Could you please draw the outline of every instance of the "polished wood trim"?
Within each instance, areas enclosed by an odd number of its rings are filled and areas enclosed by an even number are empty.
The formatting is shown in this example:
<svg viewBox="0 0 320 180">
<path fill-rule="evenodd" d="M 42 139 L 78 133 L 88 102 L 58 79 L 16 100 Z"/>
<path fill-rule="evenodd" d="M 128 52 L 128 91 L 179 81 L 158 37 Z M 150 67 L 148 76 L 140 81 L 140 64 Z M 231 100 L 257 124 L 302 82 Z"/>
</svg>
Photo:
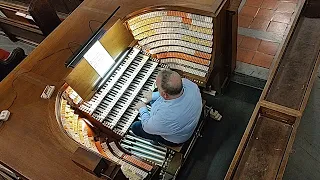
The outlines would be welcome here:
<svg viewBox="0 0 320 180">
<path fill-rule="evenodd" d="M 261 107 L 265 107 L 265 108 L 277 111 L 290 116 L 295 117 L 301 117 L 302 115 L 302 113 L 300 111 L 296 110 L 283 106 L 267 101 L 263 100 L 259 102 Z"/>
</svg>

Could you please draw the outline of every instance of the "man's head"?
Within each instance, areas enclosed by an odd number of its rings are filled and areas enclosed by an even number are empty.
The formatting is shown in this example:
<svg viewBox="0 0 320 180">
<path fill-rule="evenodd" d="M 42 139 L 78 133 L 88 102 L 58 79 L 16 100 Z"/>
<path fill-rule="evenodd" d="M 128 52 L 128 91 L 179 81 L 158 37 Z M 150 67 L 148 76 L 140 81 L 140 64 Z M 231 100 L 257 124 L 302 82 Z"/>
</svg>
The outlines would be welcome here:
<svg viewBox="0 0 320 180">
<path fill-rule="evenodd" d="M 179 74 L 176 72 L 169 69 L 165 69 L 167 70 L 162 70 L 158 75 L 156 79 L 156 84 L 160 93 L 160 94 L 163 98 L 167 100 L 174 99 L 180 96 L 182 92 L 182 80 Z"/>
</svg>

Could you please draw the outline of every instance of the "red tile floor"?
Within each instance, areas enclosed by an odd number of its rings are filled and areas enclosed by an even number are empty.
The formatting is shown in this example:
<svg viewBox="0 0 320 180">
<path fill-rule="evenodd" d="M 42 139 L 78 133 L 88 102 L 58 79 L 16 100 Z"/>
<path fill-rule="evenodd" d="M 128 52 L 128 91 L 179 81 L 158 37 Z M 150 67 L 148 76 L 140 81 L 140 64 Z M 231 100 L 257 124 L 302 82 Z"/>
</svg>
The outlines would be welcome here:
<svg viewBox="0 0 320 180">
<path fill-rule="evenodd" d="M 267 33 L 273 33 L 279 35 L 285 35 L 287 27 L 289 27 L 291 20 L 298 5 L 298 0 L 246 0 L 244 5 L 239 14 L 239 27 L 251 29 Z M 262 67 L 269 69 L 276 54 L 279 49 L 279 42 L 275 42 L 267 41 L 247 36 L 243 36 L 239 34 L 238 37 L 238 49 L 237 60 L 246 63 Z"/>
</svg>

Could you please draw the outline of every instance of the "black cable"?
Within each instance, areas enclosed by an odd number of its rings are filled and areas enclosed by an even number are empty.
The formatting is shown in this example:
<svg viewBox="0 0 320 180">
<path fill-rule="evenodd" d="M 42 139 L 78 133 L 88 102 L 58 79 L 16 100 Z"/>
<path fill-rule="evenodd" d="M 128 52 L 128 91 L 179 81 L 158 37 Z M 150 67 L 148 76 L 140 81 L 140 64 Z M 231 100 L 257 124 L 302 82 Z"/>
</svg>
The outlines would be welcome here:
<svg viewBox="0 0 320 180">
<path fill-rule="evenodd" d="M 74 55 L 74 53 L 71 48 L 73 48 L 69 45 L 73 43 L 79 46 L 83 46 L 82 45 L 74 41 L 70 42 L 69 41 L 68 46 L 69 48 L 73 55 Z"/>
<path fill-rule="evenodd" d="M 91 26 L 91 22 L 98 22 L 102 24 L 103 22 L 95 20 L 89 20 L 89 27 L 92 33 L 94 33 L 94 32 Z"/>
<path fill-rule="evenodd" d="M 35 63 L 34 64 L 30 69 L 30 70 L 23 72 L 16 76 L 13 80 L 11 85 L 13 90 L 15 94 L 15 97 L 12 102 L 8 108 L 5 109 L 9 110 L 11 108 L 18 96 L 18 94 L 14 87 L 14 83 L 21 75 L 31 72 L 35 66 L 36 65 L 42 61 L 50 57 L 55 54 L 63 51 L 69 49 L 72 53 L 74 52 L 70 49 L 73 47 L 77 47 L 75 46 L 70 47 L 70 43 L 75 43 L 73 42 L 69 42 L 68 47 L 66 48 L 64 48 L 50 54 L 39 60 Z"/>
</svg>

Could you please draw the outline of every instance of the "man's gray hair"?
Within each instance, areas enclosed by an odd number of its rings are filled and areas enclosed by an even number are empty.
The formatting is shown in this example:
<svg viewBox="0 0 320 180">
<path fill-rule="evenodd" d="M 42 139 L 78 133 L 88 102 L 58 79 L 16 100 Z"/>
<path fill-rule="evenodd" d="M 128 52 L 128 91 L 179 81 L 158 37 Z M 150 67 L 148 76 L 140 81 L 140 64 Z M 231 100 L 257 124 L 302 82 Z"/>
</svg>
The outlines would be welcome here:
<svg viewBox="0 0 320 180">
<path fill-rule="evenodd" d="M 160 71 L 158 77 L 159 77 L 161 81 L 160 83 L 161 87 L 167 94 L 172 95 L 177 95 L 181 92 L 183 87 L 182 84 L 182 80 L 179 74 L 176 72 L 169 69 L 165 69 L 165 70 Z"/>
</svg>

